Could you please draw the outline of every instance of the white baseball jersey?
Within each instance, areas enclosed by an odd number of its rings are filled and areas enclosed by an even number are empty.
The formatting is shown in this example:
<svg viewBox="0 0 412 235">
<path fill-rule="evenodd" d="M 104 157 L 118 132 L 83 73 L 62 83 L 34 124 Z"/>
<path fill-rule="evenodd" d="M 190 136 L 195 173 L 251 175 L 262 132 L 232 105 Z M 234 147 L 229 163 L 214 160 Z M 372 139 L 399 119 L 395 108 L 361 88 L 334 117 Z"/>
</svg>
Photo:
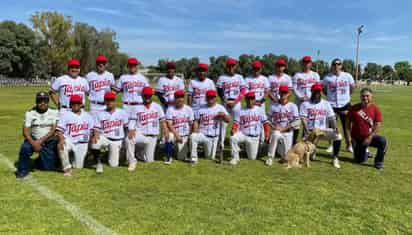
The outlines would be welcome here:
<svg viewBox="0 0 412 235">
<path fill-rule="evenodd" d="M 104 97 L 105 93 L 111 91 L 111 86 L 115 86 L 115 82 L 113 74 L 107 71 L 103 72 L 105 73 L 99 74 L 94 71 L 92 71 L 86 75 L 86 78 L 89 84 L 90 89 L 89 96 L 89 101 L 92 101 L 102 103 L 104 102 Z"/>
<path fill-rule="evenodd" d="M 80 116 L 70 111 L 62 113 L 62 114 L 59 118 L 57 125 L 57 129 L 63 133 L 64 137 L 70 140 L 72 144 L 81 143 L 88 143 L 90 137 L 91 131 L 94 125 L 93 119 L 87 112 L 81 111 Z"/>
<path fill-rule="evenodd" d="M 71 78 L 71 77 L 67 75 L 63 75 L 63 76 L 57 78 L 53 83 L 51 87 L 52 90 L 58 93 L 59 93 L 59 101 L 61 106 L 69 107 L 70 103 L 70 97 L 74 95 L 78 95 L 82 97 L 83 99 L 83 103 L 85 103 L 85 97 L 86 95 L 89 91 L 89 84 L 85 78 L 79 76 L 76 78 Z"/>
<path fill-rule="evenodd" d="M 335 114 L 330 104 L 330 103 L 325 100 L 322 99 L 319 103 L 316 104 L 309 101 L 307 101 L 301 104 L 300 109 L 300 116 L 303 118 L 307 119 L 307 127 L 310 131 L 311 130 L 315 128 L 325 129 L 329 126 L 328 125 L 327 121 L 331 118 L 335 118 Z"/>
<path fill-rule="evenodd" d="M 299 114 L 297 105 L 293 103 L 289 102 L 285 104 L 284 105 L 279 103 L 272 103 L 269 110 L 268 115 L 268 117 L 274 126 L 278 126 L 282 128 L 285 128 L 289 126 L 291 122 L 295 121 L 299 119 Z"/>
<path fill-rule="evenodd" d="M 123 92 L 122 101 L 125 103 L 143 103 L 142 97 L 141 94 L 143 88 L 149 86 L 151 86 L 150 85 L 146 77 L 139 73 L 133 75 L 129 74 L 122 75 L 119 79 L 118 83 L 117 83 L 116 87 Z"/>
<path fill-rule="evenodd" d="M 223 122 L 221 120 L 217 120 L 216 117 L 220 111 L 221 112 L 225 113 L 225 115 L 229 115 L 225 108 L 221 105 L 219 104 L 214 105 L 216 106 L 202 108 L 195 112 L 194 116 L 196 121 L 198 121 L 199 125 L 200 132 L 209 137 L 217 137 L 219 134 L 220 126 Z"/>
<path fill-rule="evenodd" d="M 221 88 L 223 90 L 224 96 L 223 98 L 226 100 L 234 100 L 238 98 L 241 92 L 241 90 L 246 88 L 246 85 L 243 76 L 238 74 L 236 74 L 232 76 L 224 75 L 219 76 L 219 77 L 216 84 L 217 88 Z"/>
<path fill-rule="evenodd" d="M 24 123 L 24 127 L 29 128 L 31 128 L 31 134 L 35 140 L 37 140 L 41 138 L 50 132 L 52 126 L 56 124 L 58 119 L 58 111 L 54 109 L 49 108 L 46 112 L 42 113 L 36 112 L 38 111 L 34 108 L 25 113 Z"/>
<path fill-rule="evenodd" d="M 186 105 L 185 104 L 182 108 L 178 109 L 172 106 L 168 108 L 167 112 L 166 113 L 166 119 L 167 121 L 171 121 L 173 126 L 177 133 L 181 136 L 188 136 L 190 133 L 193 121 L 194 121 L 194 114 L 192 108 Z"/>
<path fill-rule="evenodd" d="M 206 92 L 209 90 L 216 90 L 215 84 L 214 83 L 211 79 L 207 78 L 205 80 L 201 81 L 198 79 L 194 79 L 190 81 L 188 89 L 189 94 L 192 98 L 192 107 L 195 111 L 199 109 L 207 106 L 206 96 Z"/>
<path fill-rule="evenodd" d="M 268 78 L 262 75 L 258 76 L 260 77 L 249 77 L 245 79 L 246 87 L 249 93 L 250 92 L 254 92 L 255 94 L 256 101 L 262 101 L 262 99 L 264 99 L 265 92 L 270 89 L 270 86 Z"/>
<path fill-rule="evenodd" d="M 165 120 L 165 115 L 162 108 L 159 104 L 155 103 L 151 103 L 147 108 L 145 105 L 139 105 L 132 109 L 130 113 L 129 122 L 128 126 L 129 130 L 135 130 L 139 133 L 145 135 L 153 135 L 157 136 L 160 132 L 160 121 Z"/>
<path fill-rule="evenodd" d="M 234 113 L 234 123 L 237 123 L 239 126 L 239 130 L 244 134 L 250 136 L 257 137 L 261 134 L 262 130 L 262 124 L 268 121 L 263 109 L 259 107 L 255 106 L 252 108 L 243 108 L 238 111 Z"/>
<path fill-rule="evenodd" d="M 326 87 L 327 93 L 327 100 L 329 101 L 333 108 L 339 108 L 344 106 L 350 102 L 351 97 L 350 91 L 351 87 L 355 86 L 354 80 L 351 74 L 345 72 L 341 72 L 338 76 L 332 73 L 328 74 L 323 80 L 323 85 L 325 89 Z"/>
<path fill-rule="evenodd" d="M 285 74 L 284 74 L 280 77 L 279 77 L 276 75 L 272 75 L 268 78 L 270 86 L 270 91 L 273 95 L 274 96 L 279 98 L 279 87 L 282 85 L 286 85 L 291 89 L 293 88 L 292 81 L 291 77 L 289 75 Z"/>
<path fill-rule="evenodd" d="M 176 76 L 175 75 L 172 79 L 165 77 L 160 77 L 157 82 L 156 88 L 156 92 L 162 93 L 162 97 L 164 98 L 167 103 L 173 103 L 174 101 L 174 95 L 175 91 L 180 90 L 185 90 L 185 86 L 183 81 L 184 80 Z"/>
<path fill-rule="evenodd" d="M 111 113 L 105 110 L 96 114 L 94 125 L 94 129 L 96 130 L 106 137 L 113 140 L 121 140 L 125 138 L 124 128 L 127 127 L 129 118 L 127 113 L 123 110 L 117 107 L 113 113 Z"/>
<path fill-rule="evenodd" d="M 305 97 L 310 98 L 312 93 L 311 90 L 312 86 L 316 83 L 320 81 L 320 79 L 319 74 L 313 71 L 311 71 L 307 73 L 305 72 L 299 72 L 294 75 L 292 79 L 293 87 L 295 95 L 299 98 L 303 98 Z"/>
</svg>

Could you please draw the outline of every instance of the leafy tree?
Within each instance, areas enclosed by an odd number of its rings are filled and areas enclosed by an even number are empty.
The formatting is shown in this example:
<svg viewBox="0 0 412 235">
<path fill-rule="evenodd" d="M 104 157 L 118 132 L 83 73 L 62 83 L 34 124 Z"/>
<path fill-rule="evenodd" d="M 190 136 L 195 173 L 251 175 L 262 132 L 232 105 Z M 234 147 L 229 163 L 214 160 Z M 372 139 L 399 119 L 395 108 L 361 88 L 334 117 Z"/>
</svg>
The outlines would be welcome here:
<svg viewBox="0 0 412 235">
<path fill-rule="evenodd" d="M 367 63 L 367 64 L 364 69 L 364 73 L 362 74 L 362 78 L 365 79 L 377 80 L 381 80 L 382 79 L 382 75 L 383 71 L 382 70 L 382 66 L 377 64 L 378 63 Z"/>
<path fill-rule="evenodd" d="M 394 66 L 396 73 L 399 78 L 399 79 L 404 80 L 408 82 L 408 86 L 412 79 L 412 69 L 411 64 L 407 61 L 398 61 L 400 62 L 396 62 Z"/>
<path fill-rule="evenodd" d="M 356 73 L 355 69 L 355 65 L 354 61 L 349 59 L 344 59 L 342 63 L 343 63 L 343 69 L 344 71 L 349 73 L 354 77 L 355 77 L 355 73 Z"/>
</svg>

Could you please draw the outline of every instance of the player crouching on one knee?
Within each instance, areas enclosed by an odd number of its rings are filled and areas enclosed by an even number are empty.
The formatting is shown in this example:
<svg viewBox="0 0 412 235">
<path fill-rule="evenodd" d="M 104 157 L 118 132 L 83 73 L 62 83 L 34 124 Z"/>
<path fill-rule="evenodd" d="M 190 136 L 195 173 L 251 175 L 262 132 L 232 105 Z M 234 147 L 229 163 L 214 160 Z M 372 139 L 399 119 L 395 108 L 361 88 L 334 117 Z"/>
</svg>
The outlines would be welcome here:
<svg viewBox="0 0 412 235">
<path fill-rule="evenodd" d="M 312 94 L 310 100 L 303 103 L 300 108 L 300 116 L 302 120 L 305 135 L 308 135 L 313 129 L 318 128 L 325 134 L 320 138 L 333 141 L 333 159 L 332 163 L 335 168 L 340 168 L 338 157 L 341 145 L 342 136 L 340 134 L 336 124 L 336 117 L 334 112 L 330 103 L 325 100 L 321 98 L 321 94 L 323 87 L 321 83 L 315 83 L 312 87 Z M 327 128 L 328 125 L 332 128 Z"/>
<path fill-rule="evenodd" d="M 261 131 L 262 125 L 265 133 L 265 141 L 268 142 L 269 138 L 270 125 L 264 112 L 262 108 L 258 106 L 255 106 L 255 92 L 249 92 L 245 95 L 246 101 L 246 107 L 234 113 L 234 123 L 233 125 L 230 139 L 232 152 L 232 159 L 230 162 L 231 165 L 236 165 L 240 162 L 239 153 L 240 149 L 239 144 L 244 143 L 245 145 L 247 155 L 249 159 L 254 160 L 256 159 L 258 152 L 259 142 Z"/>
<path fill-rule="evenodd" d="M 204 145 L 206 159 L 207 158 L 215 159 L 216 150 L 218 145 L 219 135 L 223 135 L 221 134 L 224 133 L 223 127 L 223 123 L 230 123 L 230 116 L 226 110 L 222 105 L 216 103 L 216 99 L 217 93 L 215 90 L 209 90 L 206 92 L 207 106 L 200 109 L 194 113 L 194 119 L 193 132 L 191 135 L 191 163 L 196 164 L 198 160 L 198 155 L 197 148 L 199 143 Z"/>
<path fill-rule="evenodd" d="M 72 176 L 72 165 L 69 156 L 70 152 L 73 152 L 74 156 L 74 168 L 83 168 L 85 158 L 87 153 L 89 140 L 94 123 L 92 118 L 86 111 L 82 111 L 83 99 L 80 95 L 74 95 L 70 97 L 70 103 L 71 111 L 65 112 L 60 116 L 57 125 L 57 134 L 59 138 L 58 149 L 59 156 L 60 158 L 65 176 Z"/>
<path fill-rule="evenodd" d="M 171 106 L 167 109 L 166 116 L 167 126 L 169 131 L 169 135 L 165 137 L 166 141 L 166 152 L 167 158 L 165 162 L 168 165 L 172 163 L 173 146 L 176 146 L 175 151 L 178 160 L 184 160 L 188 157 L 189 149 L 189 136 L 192 130 L 194 118 L 193 110 L 189 106 L 185 105 L 185 90 L 177 90 L 174 94 L 174 99 L 175 105 Z"/>
<path fill-rule="evenodd" d="M 281 85 L 279 88 L 279 103 L 272 103 L 268 113 L 268 116 L 271 122 L 273 128 L 270 141 L 268 152 L 268 158 L 265 163 L 269 166 L 271 166 L 276 153 L 280 154 L 282 161 L 286 156 L 286 154 L 292 146 L 293 142 L 293 131 L 295 128 L 299 128 L 300 124 L 299 114 L 298 109 L 296 104 L 289 102 L 289 98 L 290 94 L 288 85 Z"/>
<path fill-rule="evenodd" d="M 144 104 L 136 106 L 130 113 L 128 129 L 129 129 L 128 136 L 126 139 L 127 159 L 129 163 L 128 171 L 134 171 L 137 163 L 136 154 L 138 159 L 148 162 L 153 162 L 158 137 L 160 133 L 160 128 L 161 128 L 163 136 L 168 136 L 165 119 L 165 116 L 162 108 L 159 104 L 152 102 L 152 97 L 154 93 L 153 88 L 149 87 L 144 87 L 142 91 L 143 103 Z M 137 154 L 135 150 L 137 144 L 139 146 Z"/>
<path fill-rule="evenodd" d="M 107 92 L 104 96 L 104 102 L 106 109 L 96 113 L 95 119 L 95 123 L 93 129 L 93 135 L 91 139 L 91 148 L 97 161 L 96 172 L 101 174 L 103 171 L 103 166 L 101 160 L 101 148 L 108 148 L 108 162 L 111 167 L 115 167 L 119 166 L 119 159 L 120 151 L 127 127 L 128 121 L 128 116 L 126 112 L 120 108 L 116 108 L 116 94 L 113 92 Z"/>
</svg>

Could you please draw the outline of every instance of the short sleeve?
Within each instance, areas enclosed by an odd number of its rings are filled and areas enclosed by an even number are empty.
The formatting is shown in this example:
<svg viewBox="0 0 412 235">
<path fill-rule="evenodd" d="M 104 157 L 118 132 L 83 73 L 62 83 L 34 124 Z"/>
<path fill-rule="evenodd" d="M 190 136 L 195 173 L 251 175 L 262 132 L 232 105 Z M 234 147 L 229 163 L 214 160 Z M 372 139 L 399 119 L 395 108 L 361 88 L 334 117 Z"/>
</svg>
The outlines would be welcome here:
<svg viewBox="0 0 412 235">
<path fill-rule="evenodd" d="M 349 84 L 352 86 L 356 85 L 355 84 L 355 82 L 353 76 L 349 73 L 347 73 L 348 77 Z"/>
<path fill-rule="evenodd" d="M 193 95 L 193 85 L 192 84 L 193 80 L 191 80 L 188 87 L 188 91 L 189 95 Z"/>
<path fill-rule="evenodd" d="M 266 90 L 270 89 L 270 85 L 269 81 L 267 77 L 264 77 L 264 83 L 265 89 L 268 89 Z"/>
<path fill-rule="evenodd" d="M 166 118 L 166 120 L 172 120 L 173 118 L 173 114 L 171 109 L 173 108 L 171 107 L 169 107 L 166 112 L 166 116 L 165 114 Z"/>
<path fill-rule="evenodd" d="M 288 77 L 288 83 L 287 84 L 290 90 L 293 90 L 293 86 L 292 79 L 289 75 Z"/>
<path fill-rule="evenodd" d="M 56 129 L 62 132 L 65 132 L 66 128 L 66 120 L 65 115 L 62 115 L 59 119 L 57 123 L 57 127 Z"/>
<path fill-rule="evenodd" d="M 219 77 L 217 81 L 216 86 L 218 88 L 222 88 L 223 78 L 224 77 L 220 76 Z"/>
<path fill-rule="evenodd" d="M 291 112 L 292 111 L 293 120 L 295 120 L 299 119 L 299 112 L 297 107 L 298 106 L 294 104 L 290 107 L 292 107 L 291 110 L 292 108 Z"/>
<path fill-rule="evenodd" d="M 129 125 L 129 117 L 127 113 L 127 111 L 126 113 L 123 109 L 122 112 L 122 116 L 125 128 L 126 127 L 130 126 Z"/>
<path fill-rule="evenodd" d="M 194 113 L 192 109 L 188 109 L 189 115 L 189 119 L 192 123 L 194 120 Z"/>
<path fill-rule="evenodd" d="M 240 123 L 240 113 L 241 111 L 240 110 L 236 110 L 233 115 L 234 117 L 233 118 L 233 122 L 236 123 Z"/>
<path fill-rule="evenodd" d="M 299 116 L 305 118 L 309 117 L 308 116 L 307 110 L 306 103 L 302 103 L 300 107 L 300 111 Z"/>
<path fill-rule="evenodd" d="M 115 86 L 118 90 L 122 90 L 123 82 L 123 77 L 122 75 L 116 83 Z"/>
<path fill-rule="evenodd" d="M 315 81 L 318 82 L 320 82 L 320 75 L 316 72 L 314 72 Z"/>
<path fill-rule="evenodd" d="M 160 120 L 164 120 L 165 119 L 165 115 L 163 110 L 160 106 L 156 106 L 158 107 L 157 110 L 158 108 L 159 118 Z"/>
<path fill-rule="evenodd" d="M 242 77 L 244 76 L 239 75 L 240 85 L 240 89 L 242 89 L 246 88 L 246 83 L 244 78 Z"/>
<path fill-rule="evenodd" d="M 51 87 L 51 91 L 52 90 L 56 92 L 58 92 L 60 88 L 61 84 L 59 83 L 61 83 L 61 79 L 59 78 L 58 78 L 52 83 Z"/>
<path fill-rule="evenodd" d="M 332 107 L 329 102 L 324 102 L 327 113 L 327 116 L 328 118 L 335 117 L 335 114 Z"/>
<path fill-rule="evenodd" d="M 209 80 L 210 85 L 209 89 L 213 90 L 217 90 L 216 89 L 215 83 L 211 80 Z"/>
<path fill-rule="evenodd" d="M 157 80 L 155 89 L 157 93 L 158 92 L 163 93 L 162 84 L 163 78 L 161 77 Z"/>
<path fill-rule="evenodd" d="M 84 91 L 89 92 L 90 90 L 89 82 L 85 79 L 84 80 L 84 85 L 86 88 L 86 90 Z"/>
<path fill-rule="evenodd" d="M 268 121 L 267 115 L 265 113 L 263 109 L 260 109 L 260 118 L 262 123 L 264 123 Z"/>
<path fill-rule="evenodd" d="M 24 127 L 26 128 L 30 128 L 31 126 L 32 120 L 32 116 L 30 112 L 31 111 L 27 111 L 25 114 L 24 121 Z"/>
<path fill-rule="evenodd" d="M 96 129 L 100 130 L 102 129 L 100 121 L 99 115 L 95 115 L 93 118 L 94 123 L 93 128 Z"/>
<path fill-rule="evenodd" d="M 179 78 L 179 90 L 185 90 L 185 86 L 183 80 L 184 79 Z"/>
</svg>

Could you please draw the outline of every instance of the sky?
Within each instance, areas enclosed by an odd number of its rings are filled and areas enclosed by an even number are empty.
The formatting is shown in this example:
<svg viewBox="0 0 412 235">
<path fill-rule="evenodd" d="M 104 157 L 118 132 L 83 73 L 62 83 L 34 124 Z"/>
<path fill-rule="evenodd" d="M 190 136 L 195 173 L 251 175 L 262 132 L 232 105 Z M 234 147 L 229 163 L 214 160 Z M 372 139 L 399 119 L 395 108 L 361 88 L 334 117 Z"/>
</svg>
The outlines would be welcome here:
<svg viewBox="0 0 412 235">
<path fill-rule="evenodd" d="M 361 36 L 360 47 L 360 64 L 368 62 L 393 65 L 395 61 L 406 60 L 411 61 L 412 53 L 412 30 L 408 30 L 412 17 L 412 1 L 404 0 L 384 1 L 362 0 L 330 1 L 318 0 L 309 1 L 285 0 L 281 1 L 251 0 L 204 0 L 200 1 L 180 0 L 160 0 L 156 1 L 124 0 L 105 1 L 101 0 L 37 0 L 33 1 L 23 0 L 1 0 L 2 10 L 0 16 L 0 20 L 12 20 L 30 25 L 29 17 L 37 11 L 57 11 L 73 18 L 73 21 L 89 23 L 99 29 L 110 28 L 117 32 L 117 40 L 122 51 L 138 58 L 145 65 L 157 64 L 158 58 L 177 59 L 184 57 L 199 57 L 203 62 L 207 62 L 210 56 L 226 55 L 236 57 L 244 53 L 248 54 L 263 55 L 268 53 L 283 54 L 297 58 L 307 55 L 315 56 L 320 49 L 319 58 L 328 61 L 334 58 L 355 59 L 356 37 L 356 30 L 359 25 L 365 25 L 365 29 Z"/>
</svg>

